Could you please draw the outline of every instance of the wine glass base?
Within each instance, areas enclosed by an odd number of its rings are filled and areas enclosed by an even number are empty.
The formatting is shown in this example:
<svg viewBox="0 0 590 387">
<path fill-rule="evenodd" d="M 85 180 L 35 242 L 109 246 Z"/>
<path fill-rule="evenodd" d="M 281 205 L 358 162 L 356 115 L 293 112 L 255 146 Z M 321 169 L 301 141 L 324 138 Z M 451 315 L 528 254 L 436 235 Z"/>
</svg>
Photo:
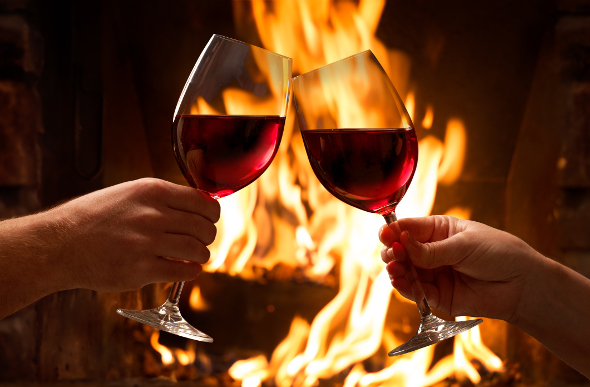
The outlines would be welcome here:
<svg viewBox="0 0 590 387">
<path fill-rule="evenodd" d="M 166 332 L 197 341 L 210 342 L 214 342 L 211 337 L 190 325 L 181 315 L 177 306 L 172 304 L 167 301 L 164 305 L 150 310 L 133 310 L 117 309 L 117 313 L 125 317 Z"/>
<path fill-rule="evenodd" d="M 483 320 L 479 319 L 463 321 L 446 321 L 431 315 L 422 320 L 417 333 L 407 342 L 399 346 L 388 353 L 388 356 L 392 357 L 408 353 L 416 350 L 439 342 L 452 337 L 458 334 L 468 330 L 480 324 Z"/>
</svg>

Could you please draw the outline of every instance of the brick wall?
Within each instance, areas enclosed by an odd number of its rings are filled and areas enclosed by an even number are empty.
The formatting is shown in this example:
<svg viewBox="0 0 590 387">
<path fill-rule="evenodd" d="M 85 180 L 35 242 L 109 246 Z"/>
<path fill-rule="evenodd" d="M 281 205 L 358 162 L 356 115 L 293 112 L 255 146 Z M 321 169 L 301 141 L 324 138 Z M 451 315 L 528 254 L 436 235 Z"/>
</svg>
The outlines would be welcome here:
<svg viewBox="0 0 590 387">
<path fill-rule="evenodd" d="M 26 17 L 25 11 L 26 1 L 0 1 L 0 171 L 0 218 L 4 218 L 27 214 L 38 209 L 37 191 L 39 187 L 40 154 L 37 135 L 42 132 L 41 105 L 37 85 L 42 69 L 43 46 L 38 32 L 32 28 Z"/>
</svg>

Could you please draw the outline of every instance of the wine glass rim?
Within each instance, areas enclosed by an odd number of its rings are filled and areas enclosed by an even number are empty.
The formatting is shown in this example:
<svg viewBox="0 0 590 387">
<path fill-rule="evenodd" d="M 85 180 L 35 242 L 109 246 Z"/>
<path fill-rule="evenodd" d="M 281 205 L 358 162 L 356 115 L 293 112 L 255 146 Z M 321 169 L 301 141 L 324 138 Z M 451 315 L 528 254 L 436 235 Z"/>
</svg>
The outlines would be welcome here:
<svg viewBox="0 0 590 387">
<path fill-rule="evenodd" d="M 246 46 L 253 47 L 258 49 L 263 50 L 269 53 L 289 60 L 290 61 L 292 61 L 292 58 L 288 57 L 258 46 L 248 43 L 232 38 L 217 34 L 213 34 L 212 38 L 219 38 L 235 43 L 241 44 Z"/>
<path fill-rule="evenodd" d="M 368 49 L 361 52 L 355 54 L 330 63 L 312 70 L 300 75 L 293 77 L 293 80 L 297 79 L 297 78 L 305 76 L 321 70 L 326 67 L 333 65 L 342 61 L 348 60 L 357 56 L 364 55 L 368 53 L 372 54 L 374 57 L 374 55 L 370 49 Z"/>
</svg>

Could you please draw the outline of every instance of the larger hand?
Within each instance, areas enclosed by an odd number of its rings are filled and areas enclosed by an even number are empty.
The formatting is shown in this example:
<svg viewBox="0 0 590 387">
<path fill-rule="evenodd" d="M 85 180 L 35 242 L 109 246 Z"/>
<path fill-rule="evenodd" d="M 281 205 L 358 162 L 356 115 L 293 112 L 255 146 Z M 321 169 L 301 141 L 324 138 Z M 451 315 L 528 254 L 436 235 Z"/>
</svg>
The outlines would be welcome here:
<svg viewBox="0 0 590 387">
<path fill-rule="evenodd" d="M 201 271 L 201 265 L 209 260 L 209 251 L 206 246 L 213 242 L 216 234 L 215 222 L 220 218 L 220 207 L 217 201 L 194 189 L 155 179 L 142 179 L 110 187 L 78 198 L 43 213 L 0 222 L 0 318 L 5 316 L 52 292 L 74 288 L 84 288 L 102 291 L 123 291 L 134 290 L 150 283 L 186 281 L 194 279 Z"/>
</svg>

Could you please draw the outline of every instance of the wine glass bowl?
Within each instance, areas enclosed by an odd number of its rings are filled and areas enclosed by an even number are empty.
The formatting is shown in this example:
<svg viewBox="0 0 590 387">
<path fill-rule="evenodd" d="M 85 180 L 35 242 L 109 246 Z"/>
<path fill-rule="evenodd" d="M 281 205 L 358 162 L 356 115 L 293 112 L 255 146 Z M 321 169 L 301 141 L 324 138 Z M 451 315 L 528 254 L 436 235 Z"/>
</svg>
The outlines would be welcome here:
<svg viewBox="0 0 590 387">
<path fill-rule="evenodd" d="M 395 209 L 406 192 L 416 170 L 418 159 L 418 143 L 413 123 L 399 95 L 387 74 L 371 51 L 365 51 L 296 77 L 293 81 L 294 102 L 301 133 L 312 169 L 320 182 L 328 191 L 343 202 L 365 211 L 382 215 L 387 223 L 399 229 Z M 429 307 L 414 267 L 407 258 L 403 263 L 421 316 L 421 323 L 415 336 L 406 343 L 390 352 L 390 356 L 400 355 L 438 342 L 471 328 L 483 320 L 455 321 L 445 321 L 434 316 Z"/>
<path fill-rule="evenodd" d="M 213 34 L 194 66 L 183 89 L 174 113 L 171 138 L 174 157 L 189 185 L 217 199 L 231 194 L 247 186 L 259 177 L 269 166 L 278 150 L 282 136 L 290 96 L 292 63 L 290 58 L 272 52 L 240 41 Z M 121 315 L 167 332 L 199 341 L 213 342 L 212 338 L 189 324 L 181 315 L 178 304 L 184 283 L 180 282 L 174 284 L 167 300 L 162 306 L 148 310 L 116 310 Z"/>
</svg>

